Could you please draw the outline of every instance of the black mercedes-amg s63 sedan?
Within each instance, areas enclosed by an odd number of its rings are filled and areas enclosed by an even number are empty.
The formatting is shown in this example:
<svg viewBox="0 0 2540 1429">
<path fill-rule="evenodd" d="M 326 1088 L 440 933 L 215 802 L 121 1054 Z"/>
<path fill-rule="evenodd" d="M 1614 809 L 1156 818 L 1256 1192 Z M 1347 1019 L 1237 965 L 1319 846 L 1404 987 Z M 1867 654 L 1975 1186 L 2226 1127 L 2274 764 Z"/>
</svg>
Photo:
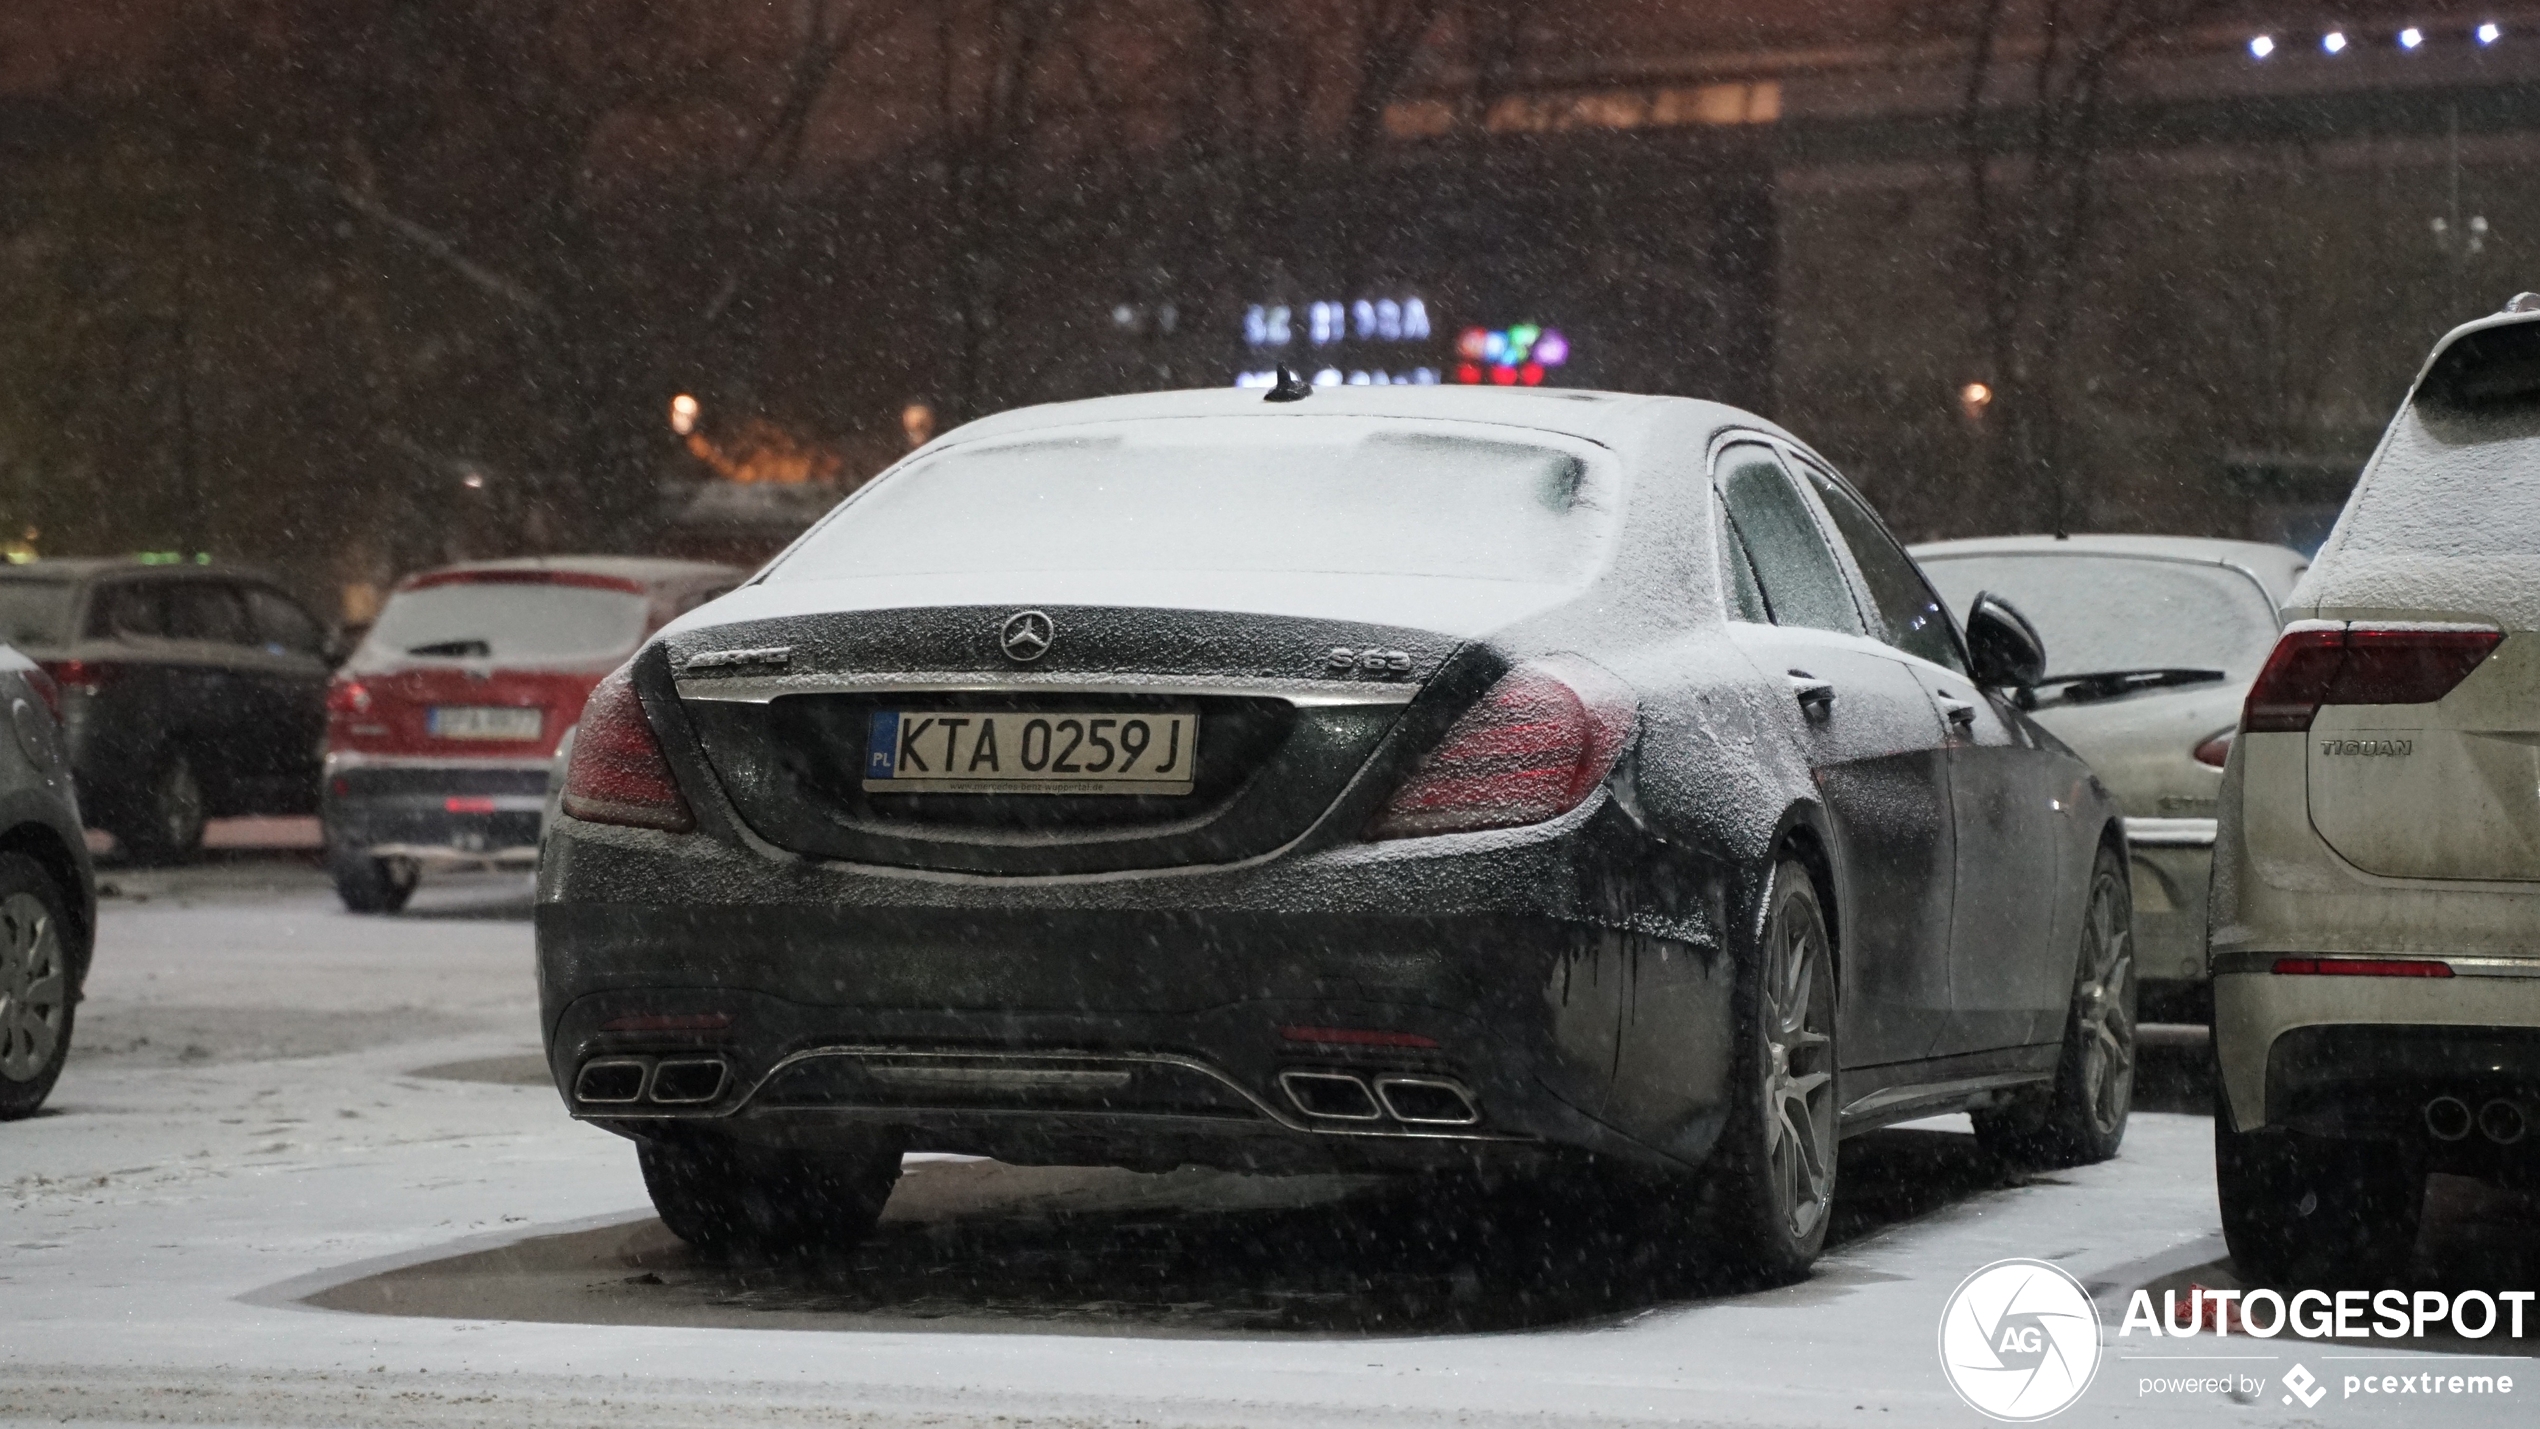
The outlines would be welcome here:
<svg viewBox="0 0 2540 1429">
<path fill-rule="evenodd" d="M 2122 819 L 2089 768 L 2018 709 L 2045 656 L 2015 610 L 1979 599 L 1963 632 L 1861 497 L 1806 447 L 1753 415 L 1700 401 L 1591 393 L 1392 388 L 1170 393 L 1019 410 L 950 432 L 855 494 L 748 584 L 670 625 L 590 699 L 541 867 L 537 935 L 550 1065 L 574 1115 L 631 1137 L 666 1224 L 700 1245 L 850 1240 L 870 1227 L 908 1149 L 1141 1168 L 1442 1169 L 1576 1162 L 1683 1189 L 1731 1254 L 1768 1273 L 1797 1273 L 1822 1246 L 1842 1135 L 1961 1109 L 1995 1149 L 2049 1162 L 2113 1155 L 2132 1093 L 2133 985 Z"/>
</svg>

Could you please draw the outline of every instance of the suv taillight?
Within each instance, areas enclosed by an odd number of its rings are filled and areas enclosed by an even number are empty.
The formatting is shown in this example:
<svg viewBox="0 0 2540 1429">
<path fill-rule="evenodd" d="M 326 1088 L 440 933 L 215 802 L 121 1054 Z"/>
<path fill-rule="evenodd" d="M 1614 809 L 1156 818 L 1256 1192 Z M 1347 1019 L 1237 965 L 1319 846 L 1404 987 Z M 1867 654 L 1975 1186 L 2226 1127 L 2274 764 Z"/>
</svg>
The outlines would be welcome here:
<svg viewBox="0 0 2540 1429">
<path fill-rule="evenodd" d="M 2503 641 L 2500 631 L 2479 629 L 2360 625 L 2341 628 L 2297 627 L 2284 632 L 2244 703 L 2242 731 L 2254 733 L 2306 732 L 2322 705 L 2405 705 L 2437 702 L 2458 685 Z"/>
<path fill-rule="evenodd" d="M 60 686 L 49 671 L 39 664 L 23 672 L 23 677 L 30 690 L 49 711 L 58 723 L 63 717 L 63 699 Z"/>
<path fill-rule="evenodd" d="M 693 813 L 679 790 L 625 666 L 599 681 L 586 703 L 574 739 L 560 806 L 567 815 L 585 821 L 686 832 L 694 828 Z"/>
<path fill-rule="evenodd" d="M 1517 826 L 1545 821 L 1577 807 L 1608 775 L 1629 738 L 1637 712 L 1631 691 L 1613 676 L 1583 661 L 1557 658 L 1525 664 L 1504 677 L 1452 726 L 1370 827 L 1369 837 L 1378 840 Z"/>
<path fill-rule="evenodd" d="M 57 684 L 59 692 L 95 695 L 121 674 L 121 667 L 111 663 L 91 660 L 68 659 L 39 662 L 39 667 Z"/>
</svg>

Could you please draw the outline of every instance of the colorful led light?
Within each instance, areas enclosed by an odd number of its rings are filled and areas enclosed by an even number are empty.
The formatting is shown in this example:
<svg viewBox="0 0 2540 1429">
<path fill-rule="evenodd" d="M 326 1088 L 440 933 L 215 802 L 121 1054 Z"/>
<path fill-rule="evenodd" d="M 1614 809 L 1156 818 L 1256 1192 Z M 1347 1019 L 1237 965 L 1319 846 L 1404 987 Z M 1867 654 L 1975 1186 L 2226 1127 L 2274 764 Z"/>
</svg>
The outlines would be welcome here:
<svg viewBox="0 0 2540 1429">
<path fill-rule="evenodd" d="M 2262 34 L 2251 39 L 2248 43 L 2248 50 L 2253 57 L 2260 60 L 2268 58 L 2275 50 L 2276 44 L 2271 36 Z"/>
</svg>

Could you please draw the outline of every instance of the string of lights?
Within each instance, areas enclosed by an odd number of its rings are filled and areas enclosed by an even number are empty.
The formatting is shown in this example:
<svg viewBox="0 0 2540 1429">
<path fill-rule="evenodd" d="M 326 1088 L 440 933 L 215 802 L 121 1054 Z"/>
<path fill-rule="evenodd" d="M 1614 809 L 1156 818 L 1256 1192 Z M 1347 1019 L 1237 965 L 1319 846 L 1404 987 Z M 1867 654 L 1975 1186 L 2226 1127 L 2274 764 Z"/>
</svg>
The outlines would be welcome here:
<svg viewBox="0 0 2540 1429">
<path fill-rule="evenodd" d="M 2330 56 L 2341 56 L 2362 47 L 2365 42 L 2358 33 L 2340 28 L 2321 32 L 2317 38 L 2317 49 Z M 2411 24 L 2398 30 L 2388 37 L 2390 45 L 2402 51 L 2416 52 L 2444 36 Z M 2255 61 L 2265 61 L 2279 54 L 2293 40 L 2270 33 L 2260 33 L 2247 40 L 2247 51 Z M 2469 30 L 2454 33 L 2482 48 L 2497 45 L 2507 35 L 2502 25 L 2492 20 L 2482 22 Z"/>
</svg>

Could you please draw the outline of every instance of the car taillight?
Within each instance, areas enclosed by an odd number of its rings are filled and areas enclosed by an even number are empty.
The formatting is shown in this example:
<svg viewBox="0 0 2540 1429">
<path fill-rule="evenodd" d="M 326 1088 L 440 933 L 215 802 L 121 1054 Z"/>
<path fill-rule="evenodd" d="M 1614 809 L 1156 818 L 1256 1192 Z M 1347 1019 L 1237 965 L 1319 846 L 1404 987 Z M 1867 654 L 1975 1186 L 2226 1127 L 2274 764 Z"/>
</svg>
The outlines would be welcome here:
<svg viewBox="0 0 2540 1429">
<path fill-rule="evenodd" d="M 2195 746 L 2191 756 L 2199 763 L 2219 769 L 2227 765 L 2229 753 L 2236 735 L 2236 728 L 2226 728 L 2210 736 Z"/>
<path fill-rule="evenodd" d="M 2472 672 L 2504 639 L 2498 630 L 2355 626 L 2344 628 L 2296 627 L 2285 632 L 2253 685 L 2245 703 L 2241 728 L 2252 733 L 2306 732 L 2322 705 L 2394 705 L 2431 703 L 2440 700 Z"/>
<path fill-rule="evenodd" d="M 373 703 L 371 694 L 360 681 L 339 676 L 329 683 L 326 694 L 326 708 L 330 714 L 360 715 L 369 713 Z"/>
<path fill-rule="evenodd" d="M 2449 963 L 2433 959 L 2395 958 L 2283 957 L 2273 961 L 2272 972 L 2282 975 L 2306 975 L 2437 978 L 2448 979 L 2455 975 Z"/>
<path fill-rule="evenodd" d="M 599 681 L 586 703 L 574 740 L 561 802 L 563 812 L 578 820 L 686 832 L 694 828 L 693 813 L 679 790 L 625 666 Z"/>
<path fill-rule="evenodd" d="M 1368 837 L 1378 840 L 1526 825 L 1547 820 L 1578 806 L 1606 778 L 1628 739 L 1637 713 L 1631 691 L 1608 673 L 1582 661 L 1558 659 L 1528 663 L 1503 678 L 1460 718 L 1394 796 L 1372 826 Z"/>
<path fill-rule="evenodd" d="M 39 667 L 58 685 L 57 696 L 62 693 L 96 694 L 121 674 L 121 667 L 111 663 L 89 660 L 70 659 L 40 662 Z"/>
<path fill-rule="evenodd" d="M 39 665 L 24 671 L 24 678 L 29 688 L 41 703 L 45 705 L 57 722 L 63 718 L 62 693 L 59 684 L 46 669 Z"/>
</svg>

